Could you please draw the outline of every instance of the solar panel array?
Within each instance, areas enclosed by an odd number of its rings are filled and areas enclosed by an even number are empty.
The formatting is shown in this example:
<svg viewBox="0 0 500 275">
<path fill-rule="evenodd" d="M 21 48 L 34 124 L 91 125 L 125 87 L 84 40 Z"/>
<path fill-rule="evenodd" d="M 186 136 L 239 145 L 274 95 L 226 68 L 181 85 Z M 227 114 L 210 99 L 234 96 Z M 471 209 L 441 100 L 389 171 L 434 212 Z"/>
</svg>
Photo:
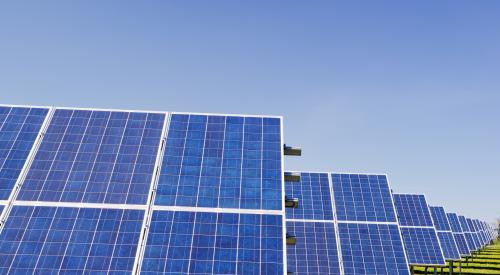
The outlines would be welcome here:
<svg viewBox="0 0 500 275">
<path fill-rule="evenodd" d="M 385 175 L 347 174 L 332 173 L 331 176 L 335 211 L 337 218 L 342 261 L 344 274 L 409 274 L 408 264 L 404 250 L 401 235 L 397 221 L 389 184 Z"/>
<path fill-rule="evenodd" d="M 429 206 L 434 225 L 436 229 L 441 248 L 442 248 L 443 255 L 446 260 L 460 260 L 460 254 L 452 232 L 451 227 L 445 212 L 444 208 L 439 206 Z"/>
<path fill-rule="evenodd" d="M 393 194 L 400 227 L 402 232 L 403 240 L 407 255 L 408 261 L 411 265 L 445 265 L 445 260 L 443 254 L 427 203 L 424 195 L 418 194 Z"/>
<path fill-rule="evenodd" d="M 281 117 L 154 112 L 139 111 L 9 106 L 0 106 L 0 273 L 17 274 L 90 273 L 119 274 L 283 274 L 290 272 L 297 274 L 409 274 L 409 264 L 442 265 L 443 252 L 446 259 L 455 260 L 483 247 L 497 235 L 485 222 L 445 212 L 442 207 L 432 207 L 430 213 L 424 197 L 393 195 L 385 175 L 301 172 L 299 182 L 284 182 L 283 169 L 284 148 Z M 297 198 L 300 206 L 286 209 L 284 199 Z M 297 244 L 287 245 L 287 232 L 295 236 Z"/>
<path fill-rule="evenodd" d="M 2 194 L 6 207 L 0 206 L 2 213 L 2 226 L 0 234 L 0 273 L 138 273 L 157 273 L 282 274 L 286 271 L 282 167 L 281 117 L 207 115 L 89 109 L 0 107 L 0 122 L 1 156 Z M 17 181 L 21 188 L 13 188 Z M 34 148 L 30 161 L 28 155 Z"/>
<path fill-rule="evenodd" d="M 300 205 L 296 208 L 286 208 L 286 220 L 287 232 L 294 235 L 297 240 L 297 244 L 287 246 L 287 263 L 288 271 L 298 274 L 341 274 L 341 263 L 338 248 L 338 232 L 336 228 L 331 197 L 331 186 L 328 173 L 312 173 L 302 172 L 300 175 L 300 182 L 285 182 L 285 194 L 291 198 L 297 198 Z"/>
</svg>

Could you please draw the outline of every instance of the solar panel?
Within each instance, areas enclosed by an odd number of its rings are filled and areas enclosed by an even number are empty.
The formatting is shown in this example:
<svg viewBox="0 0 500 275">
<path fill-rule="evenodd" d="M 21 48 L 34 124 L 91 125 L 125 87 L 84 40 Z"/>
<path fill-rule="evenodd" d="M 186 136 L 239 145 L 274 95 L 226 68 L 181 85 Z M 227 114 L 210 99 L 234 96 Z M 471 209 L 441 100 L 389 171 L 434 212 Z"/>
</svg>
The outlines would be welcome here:
<svg viewBox="0 0 500 275">
<path fill-rule="evenodd" d="M 38 136 L 49 110 L 48 108 L 13 107 L 5 106 L 0 106 L 0 196 L 0 200 L 7 200 L 9 197 L 33 146 Z"/>
<path fill-rule="evenodd" d="M 477 245 L 470 230 L 465 217 L 460 215 L 458 217 L 460 225 L 464 234 L 465 240 L 466 240 L 469 251 L 473 251 L 477 250 Z"/>
<path fill-rule="evenodd" d="M 397 224 L 384 224 L 348 223 L 338 223 L 344 273 L 345 274 L 409 274 L 408 268 L 399 230 Z"/>
<path fill-rule="evenodd" d="M 435 227 L 437 231 L 450 231 L 451 233 L 451 227 L 447 218 L 446 213 L 443 207 L 435 206 L 430 206 L 429 209 L 431 213 L 432 219 Z"/>
<path fill-rule="evenodd" d="M 426 200 L 424 195 L 414 194 L 394 194 L 394 201 L 399 221 L 400 226 L 422 226 L 433 227 L 432 219 L 427 205 Z"/>
<path fill-rule="evenodd" d="M 401 227 L 403 241 L 410 264 L 417 265 L 444 265 L 445 263 L 443 256 L 435 230 L 429 227 Z"/>
<path fill-rule="evenodd" d="M 245 214 L 231 213 L 185 212 L 162 211 L 155 210 L 153 214 L 141 270 L 143 274 L 171 273 L 182 274 L 283 274 L 283 250 L 282 215 L 274 215 Z"/>
<path fill-rule="evenodd" d="M 158 113 L 124 112 L 89 110 L 63 109 L 56 109 L 17 198 L 18 200 L 35 201 L 76 202 L 128 204 L 145 204 L 148 197 L 161 134 L 166 114 Z"/>
<path fill-rule="evenodd" d="M 37 206 L 14 206 L 0 235 L 0 249 L 2 256 L 0 260 L 0 274 L 23 274 L 36 272 L 41 274 L 70 273 L 78 274 L 89 273 L 131 273 L 145 211 L 137 210 L 57 207 Z"/>
<path fill-rule="evenodd" d="M 432 220 L 430 212 L 424 195 L 418 194 L 393 194 L 397 214 L 402 234 L 404 247 L 405 247 L 409 263 L 413 265 L 444 265 L 445 261 Z"/>
<path fill-rule="evenodd" d="M 449 224 L 444 208 L 439 206 L 428 206 L 436 229 L 439 242 L 442 249 L 444 258 L 447 260 L 460 260 L 460 254 L 456 243 L 454 239 L 450 224 Z"/>
<path fill-rule="evenodd" d="M 173 114 L 171 118 L 165 152 L 155 200 L 155 205 L 249 209 L 283 210 L 282 169 L 281 118 L 274 117 L 228 116 L 181 114 Z"/>
<path fill-rule="evenodd" d="M 325 220 L 333 221 L 334 218 L 333 213 L 332 204 L 328 174 L 326 173 L 301 173 L 300 182 L 285 182 L 285 194 L 292 198 L 297 198 L 299 201 L 299 207 L 295 208 L 286 208 L 286 219 L 302 219 Z"/>
<path fill-rule="evenodd" d="M 396 222 L 396 216 L 389 186 L 385 175 L 340 174 L 331 174 L 334 193 L 335 206 L 337 217 L 339 221 L 358 221 L 381 222 Z"/>
<path fill-rule="evenodd" d="M 337 249 L 337 243 L 335 234 L 336 230 L 333 222 L 317 222 L 311 221 L 309 222 L 287 221 L 287 228 L 288 232 L 293 232 L 297 239 L 297 244 L 292 246 L 287 246 L 287 264 L 288 270 L 293 271 L 293 274 L 341 274 L 340 269 L 339 257 Z"/>
<path fill-rule="evenodd" d="M 409 274 L 409 269 L 395 212 L 393 200 L 386 175 L 338 174 L 331 174 L 334 201 L 333 202 L 338 224 L 340 246 L 343 269 L 345 274 Z"/>
<path fill-rule="evenodd" d="M 453 236 L 457 245 L 460 254 L 465 256 L 469 256 L 470 255 L 470 251 L 460 225 L 458 217 L 455 213 L 446 213 L 448 219 L 453 233 Z"/>
</svg>

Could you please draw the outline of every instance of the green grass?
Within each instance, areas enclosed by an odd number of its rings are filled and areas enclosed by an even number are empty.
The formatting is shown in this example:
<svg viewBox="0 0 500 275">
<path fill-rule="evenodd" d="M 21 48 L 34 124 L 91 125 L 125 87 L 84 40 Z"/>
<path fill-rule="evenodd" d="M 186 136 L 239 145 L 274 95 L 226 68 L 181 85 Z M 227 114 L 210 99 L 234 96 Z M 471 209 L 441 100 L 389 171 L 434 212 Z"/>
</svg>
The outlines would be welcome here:
<svg viewBox="0 0 500 275">
<path fill-rule="evenodd" d="M 471 260 L 470 256 L 467 264 L 464 257 L 461 264 L 462 268 L 462 274 L 466 275 L 469 274 L 500 274 L 500 240 L 496 240 L 493 244 L 488 246 L 484 248 L 480 251 L 475 253 Z M 415 267 L 415 274 L 424 274 L 424 267 Z M 458 274 L 458 263 L 454 262 L 453 274 Z M 429 267 L 427 271 L 429 275 L 434 274 L 434 269 Z M 443 274 L 449 274 L 448 266 L 443 269 Z M 438 268 L 438 273 L 436 274 L 441 274 L 441 268 Z"/>
</svg>

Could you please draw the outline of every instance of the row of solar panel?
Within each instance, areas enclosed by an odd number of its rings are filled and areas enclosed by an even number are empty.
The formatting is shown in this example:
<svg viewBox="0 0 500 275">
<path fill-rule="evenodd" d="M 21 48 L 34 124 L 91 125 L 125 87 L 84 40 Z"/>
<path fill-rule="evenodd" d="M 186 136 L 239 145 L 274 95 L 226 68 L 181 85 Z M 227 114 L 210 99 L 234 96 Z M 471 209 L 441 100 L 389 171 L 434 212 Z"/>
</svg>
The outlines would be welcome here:
<svg viewBox="0 0 500 275">
<path fill-rule="evenodd" d="M 297 236 L 297 245 L 287 247 L 288 269 L 298 274 L 408 274 L 408 265 L 443 266 L 446 260 L 458 260 L 485 245 L 494 238 L 491 228 L 486 223 L 461 217 L 464 222 L 460 223 L 457 215 L 453 213 L 446 213 L 443 207 L 428 205 L 424 195 L 416 194 L 393 194 L 384 175 L 329 174 L 325 173 L 301 173 L 301 183 L 286 182 L 285 189 L 286 194 L 300 200 L 299 208 L 286 208 L 287 230 Z M 392 235 L 382 231 L 380 227 L 394 227 Z M 466 242 L 467 237 L 476 242 L 471 246 Z M 469 232 L 471 224 L 475 230 Z M 395 212 L 397 218 L 393 218 Z"/>
<path fill-rule="evenodd" d="M 300 198 L 300 208 L 287 209 L 285 222 L 283 203 L 283 150 L 281 118 L 273 117 L 208 115 L 48 108 L 4 107 L 0 108 L 0 200 L 4 201 L 0 239 L 1 268 L 1 273 L 113 273 L 138 272 L 154 274 L 162 273 L 225 274 L 282 274 L 286 272 L 333 274 L 408 274 L 408 264 L 415 258 L 432 261 L 442 253 L 425 241 L 436 235 L 432 222 L 419 217 L 416 221 L 401 217 L 413 207 L 427 207 L 426 203 L 415 204 L 418 200 L 407 200 L 406 210 L 395 209 L 393 196 L 385 175 L 302 173 L 301 183 L 286 183 L 286 194 Z M 468 232 L 452 232 L 453 236 L 463 236 L 468 249 L 469 240 L 478 247 L 494 235 L 484 236 L 481 224 L 464 219 Z M 296 234 L 299 243 L 294 247 L 285 245 L 285 226 L 289 232 Z M 432 254 L 409 253 L 409 238 L 414 249 L 434 248 Z M 441 243 L 452 238 L 438 230 L 437 235 Z M 420 225 L 420 221 L 428 225 L 419 227 L 399 224 L 402 220 Z"/>
<path fill-rule="evenodd" d="M 8 199 L 32 148 L 39 134 L 43 135 L 18 195 L 17 200 L 32 201 L 102 203 L 142 205 L 147 204 L 163 129 L 167 117 L 167 113 L 156 113 L 67 109 L 29 108 L 0 106 L 0 179 L 2 183 L 0 190 L 0 200 Z M 281 117 L 265 117 L 180 114 L 171 114 L 154 205 L 278 210 L 282 210 L 282 160 Z M 42 125 L 47 118 L 47 126 Z"/>
</svg>

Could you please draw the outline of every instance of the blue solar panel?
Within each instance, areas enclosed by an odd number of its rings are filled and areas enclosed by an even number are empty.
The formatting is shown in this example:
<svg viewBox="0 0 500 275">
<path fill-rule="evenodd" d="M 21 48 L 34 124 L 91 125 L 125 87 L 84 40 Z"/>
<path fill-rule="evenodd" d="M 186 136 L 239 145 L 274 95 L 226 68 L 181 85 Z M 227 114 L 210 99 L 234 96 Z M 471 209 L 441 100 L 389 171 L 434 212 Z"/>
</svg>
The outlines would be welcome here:
<svg viewBox="0 0 500 275">
<path fill-rule="evenodd" d="M 426 200 L 424 195 L 414 194 L 393 194 L 394 202 L 400 225 L 403 226 L 433 226 L 432 220 Z"/>
<path fill-rule="evenodd" d="M 333 191 L 337 218 L 340 221 L 359 221 L 382 222 L 397 222 L 390 189 L 385 175 L 370 175 L 348 174 L 332 174 Z"/>
<path fill-rule="evenodd" d="M 444 258 L 447 260 L 460 260 L 460 256 L 458 248 L 453 236 L 453 233 L 450 231 L 438 231 L 437 233 L 439 241 L 443 254 Z"/>
<path fill-rule="evenodd" d="M 287 246 L 287 269 L 294 274 L 341 274 L 336 240 L 334 223 L 320 222 L 295 222 L 287 221 L 287 232 L 293 232 L 297 239 L 297 244 L 292 246 Z"/>
<path fill-rule="evenodd" d="M 331 197 L 329 183 L 328 174 L 324 173 L 301 173 L 300 182 L 285 182 L 285 194 L 292 198 L 298 198 L 299 202 L 299 207 L 295 208 L 286 208 L 286 215 L 287 219 L 303 219 L 326 220 L 334 220 L 333 214 Z"/>
<path fill-rule="evenodd" d="M 38 108 L 8 107 L 0 106 L 0 196 L 0 200 L 7 200 L 10 195 L 38 135 L 45 118 L 48 112 L 48 108 Z"/>
<path fill-rule="evenodd" d="M 376 224 L 338 223 L 342 256 L 342 260 L 345 274 L 409 274 L 408 267 L 404 252 L 399 230 L 397 224 Z"/>
<path fill-rule="evenodd" d="M 458 233 L 462 232 L 462 227 L 461 229 L 460 223 L 458 217 L 455 213 L 446 213 L 448 219 L 450 223 L 452 231 L 456 233 Z"/>
<path fill-rule="evenodd" d="M 171 274 L 241 274 L 283 274 L 283 227 L 281 215 L 239 214 L 233 213 L 181 212 L 162 211 L 154 210 L 142 265 L 141 273 L 148 274 L 166 273 Z"/>
<path fill-rule="evenodd" d="M 453 236 L 457 245 L 459 252 L 462 256 L 463 255 L 467 256 L 471 254 L 470 253 L 469 246 L 468 248 L 467 242 L 463 233 L 453 233 Z"/>
<path fill-rule="evenodd" d="M 436 230 L 441 231 L 451 231 L 451 229 L 450 225 L 446 216 L 446 213 L 443 207 L 435 206 L 430 206 L 429 208 L 431 212 L 431 214 Z"/>
<path fill-rule="evenodd" d="M 402 235 L 409 263 L 415 265 L 444 265 L 445 263 L 444 257 L 437 238 L 436 232 L 434 228 L 416 227 L 401 227 Z"/>
<path fill-rule="evenodd" d="M 156 113 L 121 112 L 57 109 L 54 114 L 18 196 L 17 200 L 105 203 L 145 204 L 148 196 L 162 131 L 165 115 Z"/>
<path fill-rule="evenodd" d="M 171 118 L 165 152 L 155 201 L 155 205 L 257 209 L 282 210 L 282 160 L 281 119 L 269 117 L 211 116 L 203 115 L 173 114 Z"/>
<path fill-rule="evenodd" d="M 470 255 L 470 251 L 466 240 L 461 228 L 460 223 L 458 217 L 455 213 L 446 213 L 446 215 L 450 224 L 453 234 L 453 236 L 457 245 L 460 254 L 466 256 Z"/>
<path fill-rule="evenodd" d="M 73 274 L 104 273 L 111 273 L 122 274 L 131 272 L 135 258 L 138 241 L 143 220 L 144 211 L 136 210 L 103 209 L 83 208 L 68 208 L 21 206 L 14 206 L 0 235 L 0 274 L 29 274 L 33 273 L 44 274 L 69 273 Z"/>
</svg>

